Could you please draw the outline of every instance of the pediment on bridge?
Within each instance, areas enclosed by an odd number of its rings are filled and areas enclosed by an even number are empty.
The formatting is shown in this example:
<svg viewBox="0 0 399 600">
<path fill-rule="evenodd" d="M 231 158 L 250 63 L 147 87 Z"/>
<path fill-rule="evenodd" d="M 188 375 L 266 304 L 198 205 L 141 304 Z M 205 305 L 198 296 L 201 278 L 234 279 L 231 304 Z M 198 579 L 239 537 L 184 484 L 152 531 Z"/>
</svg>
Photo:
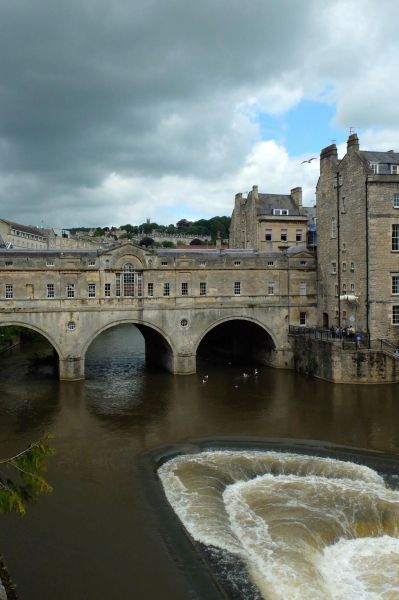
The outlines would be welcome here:
<svg viewBox="0 0 399 600">
<path fill-rule="evenodd" d="M 142 249 L 130 243 L 124 243 L 100 253 L 100 259 L 103 263 L 105 268 L 122 270 L 124 265 L 128 263 L 132 264 L 136 270 L 141 270 L 151 265 L 150 261 L 154 258 L 152 253 Z"/>
</svg>

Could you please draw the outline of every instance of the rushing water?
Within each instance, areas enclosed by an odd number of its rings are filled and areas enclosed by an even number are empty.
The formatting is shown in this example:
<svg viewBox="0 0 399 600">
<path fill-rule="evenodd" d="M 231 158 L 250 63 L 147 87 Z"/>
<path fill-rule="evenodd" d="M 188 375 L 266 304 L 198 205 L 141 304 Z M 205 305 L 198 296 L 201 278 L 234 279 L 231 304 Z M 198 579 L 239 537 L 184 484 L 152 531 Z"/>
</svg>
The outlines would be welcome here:
<svg viewBox="0 0 399 600">
<path fill-rule="evenodd" d="M 164 464 L 159 471 L 169 501 L 194 539 L 206 545 L 222 549 L 241 558 L 263 598 L 273 600 L 302 600 L 393 599 L 399 596 L 399 492 L 387 488 L 382 477 L 368 467 L 348 462 L 289 453 L 242 451 L 215 451 L 178 457 Z"/>
<path fill-rule="evenodd" d="M 26 517 L 1 516 L 0 548 L 18 588 L 21 600 L 98 600 L 103 598 L 153 600 L 166 597 L 181 600 L 210 598 L 196 588 L 194 572 L 174 537 L 174 521 L 165 536 L 164 522 L 168 517 L 167 502 L 157 490 L 161 525 L 145 479 L 155 476 L 142 468 L 142 456 L 161 446 L 173 446 L 198 438 L 218 439 L 247 437 L 313 440 L 360 447 L 392 455 L 399 455 L 399 406 L 396 386 L 340 386 L 305 378 L 290 372 L 250 366 L 204 363 L 197 375 L 180 377 L 145 368 L 143 338 L 132 325 L 111 329 L 96 339 L 89 351 L 86 382 L 60 383 L 53 377 L 51 366 L 35 357 L 43 348 L 33 347 L 1 356 L 0 387 L 0 456 L 8 456 L 48 431 L 54 435 L 55 456 L 49 460 L 47 477 L 55 492 L 30 505 Z M 379 475 L 366 468 L 315 458 L 248 452 L 197 452 L 180 456 L 162 465 L 170 501 L 177 507 L 184 498 L 185 526 L 199 540 L 242 561 L 263 595 L 280 597 L 329 598 L 359 598 L 368 585 L 370 598 L 398 599 L 398 553 L 396 537 L 397 492 L 386 486 Z M 198 519 L 196 512 L 207 511 L 208 519 Z M 173 490 L 182 486 L 186 492 L 177 495 Z M 200 494 L 204 503 L 195 502 Z"/>
</svg>

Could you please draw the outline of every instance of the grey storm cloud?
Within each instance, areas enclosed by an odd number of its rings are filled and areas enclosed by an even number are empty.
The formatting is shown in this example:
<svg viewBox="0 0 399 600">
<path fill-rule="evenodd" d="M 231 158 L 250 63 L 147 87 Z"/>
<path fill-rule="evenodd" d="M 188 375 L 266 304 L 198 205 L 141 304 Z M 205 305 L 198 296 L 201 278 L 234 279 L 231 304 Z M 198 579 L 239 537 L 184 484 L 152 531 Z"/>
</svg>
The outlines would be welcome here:
<svg viewBox="0 0 399 600">
<path fill-rule="evenodd" d="M 226 111 L 231 112 L 231 95 L 237 100 L 256 84 L 262 85 L 286 67 L 290 49 L 297 46 L 307 24 L 302 3 L 257 1 L 249 3 L 208 1 L 110 2 L 80 0 L 67 2 L 29 1 L 0 4 L 0 106 L 1 164 L 8 171 L 34 172 L 69 183 L 81 180 L 93 185 L 107 170 L 156 174 L 214 168 L 207 164 L 207 147 L 211 138 L 224 135 L 225 121 L 219 117 Z M 177 116 L 175 127 L 164 124 L 173 114 Z"/>
<path fill-rule="evenodd" d="M 384 40 L 382 13 L 389 14 L 389 0 L 364 0 L 362 12 L 356 2 L 340 0 L 323 4 L 315 0 L 200 0 L 116 0 L 112 2 L 101 0 L 16 0 L 0 4 L 0 216 L 32 222 L 36 214 L 45 215 L 55 224 L 70 224 L 110 219 L 107 179 L 115 174 L 131 182 L 133 194 L 140 198 L 140 184 L 156 185 L 160 198 L 168 182 L 170 192 L 157 201 L 167 203 L 173 195 L 174 177 L 201 186 L 215 186 L 216 180 L 235 176 L 260 138 L 255 109 L 276 114 L 306 96 L 319 95 L 324 88 L 332 85 L 337 105 L 337 122 L 348 124 L 355 102 L 361 125 L 368 126 L 380 99 L 379 88 L 369 95 L 371 106 L 366 105 L 363 82 L 370 76 L 384 84 L 382 72 L 366 76 L 373 57 L 369 41 L 374 34 L 376 45 Z M 123 203 L 130 194 L 124 189 L 117 212 L 124 218 Z M 389 35 L 395 46 L 396 34 L 391 27 Z M 197 205 L 207 199 L 198 197 Z M 343 13 L 354 16 L 345 20 Z M 375 21 L 366 18 L 371 12 Z M 347 43 L 352 45 L 349 57 Z M 122 186 L 117 178 L 114 185 Z"/>
</svg>

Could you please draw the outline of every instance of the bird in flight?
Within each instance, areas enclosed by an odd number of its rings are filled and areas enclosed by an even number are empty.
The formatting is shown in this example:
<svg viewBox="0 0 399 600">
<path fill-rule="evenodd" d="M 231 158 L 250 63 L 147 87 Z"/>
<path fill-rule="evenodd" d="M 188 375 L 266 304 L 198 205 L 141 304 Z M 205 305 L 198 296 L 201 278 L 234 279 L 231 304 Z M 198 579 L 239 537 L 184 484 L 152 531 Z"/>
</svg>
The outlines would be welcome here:
<svg viewBox="0 0 399 600">
<path fill-rule="evenodd" d="M 311 161 L 316 160 L 316 157 L 313 157 L 307 160 L 302 161 L 301 164 L 306 163 L 311 163 Z"/>
</svg>

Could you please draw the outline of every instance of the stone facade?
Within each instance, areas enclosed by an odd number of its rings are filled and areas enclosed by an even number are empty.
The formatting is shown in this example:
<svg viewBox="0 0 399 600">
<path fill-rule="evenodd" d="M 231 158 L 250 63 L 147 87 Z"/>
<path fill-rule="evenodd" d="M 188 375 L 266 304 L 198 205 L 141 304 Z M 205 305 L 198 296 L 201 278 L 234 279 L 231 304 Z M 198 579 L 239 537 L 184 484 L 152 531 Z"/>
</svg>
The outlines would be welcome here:
<svg viewBox="0 0 399 600">
<path fill-rule="evenodd" d="M 265 336 L 265 347 L 257 349 L 259 361 L 278 367 L 292 367 L 292 354 L 287 335 L 289 325 L 316 325 L 316 268 L 314 254 L 304 249 L 293 248 L 286 252 L 268 252 L 221 250 L 164 250 L 152 253 L 138 248 L 126 242 L 108 250 L 90 251 L 56 251 L 0 250 L 0 326 L 19 325 L 34 329 L 46 337 L 54 347 L 59 357 L 61 379 L 84 378 L 84 358 L 91 341 L 102 331 L 119 323 L 135 323 L 145 337 L 147 357 L 161 364 L 173 373 L 193 373 L 196 369 L 196 352 L 204 336 L 218 325 L 230 321 L 244 321 L 254 324 Z"/>
<path fill-rule="evenodd" d="M 399 154 L 392 152 L 360 152 L 357 134 L 351 134 L 348 139 L 346 155 L 339 161 L 336 146 L 332 145 L 322 150 L 320 158 L 320 175 L 317 187 L 318 276 L 319 282 L 318 297 L 319 323 L 327 327 L 352 325 L 357 329 L 368 333 L 372 339 L 384 338 L 395 344 L 399 343 Z"/>
<path fill-rule="evenodd" d="M 262 251 L 277 251 L 285 250 L 290 247 L 306 245 L 308 216 L 305 209 L 302 205 L 302 189 L 299 187 L 292 189 L 290 195 L 267 194 L 259 193 L 258 186 L 254 186 L 245 199 L 242 194 L 237 194 L 235 198 L 235 204 L 231 219 L 229 248 L 251 248 Z"/>
</svg>

